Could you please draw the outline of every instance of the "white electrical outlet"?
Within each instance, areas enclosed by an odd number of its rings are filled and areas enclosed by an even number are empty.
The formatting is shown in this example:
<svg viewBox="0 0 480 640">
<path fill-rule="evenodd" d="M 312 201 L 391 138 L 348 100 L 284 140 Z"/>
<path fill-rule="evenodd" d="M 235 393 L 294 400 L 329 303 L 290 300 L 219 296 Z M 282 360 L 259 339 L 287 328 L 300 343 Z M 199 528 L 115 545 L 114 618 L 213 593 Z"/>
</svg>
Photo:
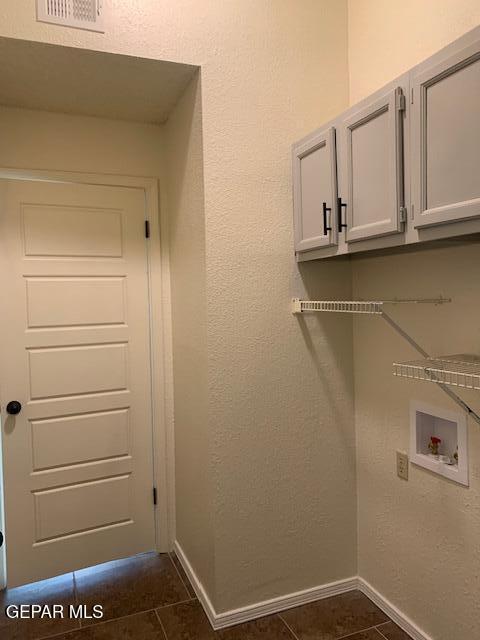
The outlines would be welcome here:
<svg viewBox="0 0 480 640">
<path fill-rule="evenodd" d="M 400 451 L 396 451 L 397 469 L 397 476 L 405 480 L 408 480 L 409 468 L 409 461 L 408 454 Z"/>
</svg>

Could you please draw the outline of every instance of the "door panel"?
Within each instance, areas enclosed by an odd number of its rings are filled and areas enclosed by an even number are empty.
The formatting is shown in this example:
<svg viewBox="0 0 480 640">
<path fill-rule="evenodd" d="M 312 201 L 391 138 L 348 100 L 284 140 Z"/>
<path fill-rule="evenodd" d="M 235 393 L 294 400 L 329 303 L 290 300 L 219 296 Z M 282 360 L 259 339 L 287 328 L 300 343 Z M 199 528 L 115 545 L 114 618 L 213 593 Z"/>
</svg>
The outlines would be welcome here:
<svg viewBox="0 0 480 640">
<path fill-rule="evenodd" d="M 0 180 L 0 271 L 2 275 L 2 308 L 0 323 L 2 416 L 5 489 L 6 540 L 8 584 L 14 586 L 148 550 L 154 549 L 153 478 L 146 240 L 144 236 L 144 195 L 143 190 L 97 186 L 26 181 Z M 6 414 L 6 403 L 14 398 L 23 404 L 22 412 L 15 416 Z"/>
<path fill-rule="evenodd" d="M 127 389 L 127 344 L 106 344 L 104 345 L 44 348 L 27 349 L 29 360 L 28 364 L 30 375 L 30 399 L 46 399 L 57 396 L 69 396 Z"/>
<path fill-rule="evenodd" d="M 33 492 L 35 515 L 35 540 L 37 544 L 47 540 L 56 539 L 78 533 L 90 531 L 109 526 L 131 523 L 130 489 L 131 475 L 116 477 L 75 484 L 75 485 Z"/>
<path fill-rule="evenodd" d="M 345 169 L 343 173 L 346 177 L 346 241 L 351 242 L 396 233 L 403 231 L 403 209 L 404 204 L 403 171 L 403 122 L 404 100 L 401 88 L 397 88 L 359 111 L 344 121 L 342 131 L 345 138 Z"/>
<path fill-rule="evenodd" d="M 86 278 L 37 278 L 25 278 L 27 305 L 27 319 L 29 328 L 68 327 L 76 325 L 125 324 L 125 278 Z"/>
<path fill-rule="evenodd" d="M 31 421 L 33 463 L 32 467 L 34 471 L 52 468 L 58 465 L 63 466 L 92 461 L 119 457 L 129 455 L 129 414 L 128 409 L 122 409 L 90 414 Z"/>
<path fill-rule="evenodd" d="M 478 123 L 480 108 L 480 41 L 435 65 L 412 72 L 413 100 L 413 120 L 412 139 L 413 161 L 413 185 L 415 224 L 418 228 L 480 216 L 480 130 Z"/>
<path fill-rule="evenodd" d="M 112 210 L 106 211 L 89 207 L 42 206 L 29 204 L 22 207 L 23 217 L 23 229 L 26 256 L 36 256 L 57 257 L 62 256 L 75 257 L 122 257 L 122 222 L 121 211 Z M 49 233 L 45 234 L 45 229 L 49 229 Z"/>
<path fill-rule="evenodd" d="M 330 128 L 316 133 L 307 140 L 295 146 L 293 150 L 294 194 L 295 248 L 299 252 L 318 248 L 331 246 L 337 243 L 336 209 L 337 187 L 335 129 Z"/>
</svg>

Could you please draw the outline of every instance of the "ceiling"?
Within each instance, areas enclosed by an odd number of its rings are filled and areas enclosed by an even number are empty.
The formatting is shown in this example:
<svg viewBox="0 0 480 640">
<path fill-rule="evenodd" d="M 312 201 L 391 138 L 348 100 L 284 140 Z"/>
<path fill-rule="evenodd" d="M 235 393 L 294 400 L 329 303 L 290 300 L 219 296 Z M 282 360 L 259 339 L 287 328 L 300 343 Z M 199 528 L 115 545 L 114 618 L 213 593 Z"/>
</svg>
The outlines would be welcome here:
<svg viewBox="0 0 480 640">
<path fill-rule="evenodd" d="M 164 122 L 197 69 L 195 66 L 46 44 L 0 37 L 0 104 L 24 108 L 159 124 Z"/>
</svg>

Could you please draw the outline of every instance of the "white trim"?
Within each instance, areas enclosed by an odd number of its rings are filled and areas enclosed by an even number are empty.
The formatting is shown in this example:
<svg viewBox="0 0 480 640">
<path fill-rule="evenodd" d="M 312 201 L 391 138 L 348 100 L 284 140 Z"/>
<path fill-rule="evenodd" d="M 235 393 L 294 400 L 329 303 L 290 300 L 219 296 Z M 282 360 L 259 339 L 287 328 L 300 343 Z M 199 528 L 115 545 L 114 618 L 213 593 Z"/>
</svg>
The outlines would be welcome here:
<svg viewBox="0 0 480 640">
<path fill-rule="evenodd" d="M 195 572 L 179 542 L 174 541 L 174 550 L 193 587 L 196 594 L 208 618 L 213 629 L 217 630 L 253 620 L 264 616 L 274 614 L 295 607 L 326 598 L 355 590 L 359 590 L 373 602 L 396 624 L 415 640 L 433 640 L 402 612 L 379 593 L 365 580 L 357 576 L 296 592 L 222 613 L 217 613 L 203 585 Z"/>
<path fill-rule="evenodd" d="M 285 610 L 319 600 L 351 591 L 357 589 L 357 579 L 353 577 L 281 596 L 233 610 L 228 611 L 217 615 L 215 629 L 227 627 L 246 621 L 280 612 Z"/>
<path fill-rule="evenodd" d="M 174 534 L 174 456 L 173 433 L 173 383 L 169 257 L 168 249 L 166 219 L 159 206 L 159 179 L 154 177 L 141 177 L 109 174 L 29 169 L 7 168 L 0 167 L 0 179 L 33 180 L 54 182 L 137 188 L 145 190 L 145 204 L 146 216 L 150 223 L 150 241 L 148 245 L 148 269 L 151 309 L 151 347 L 153 399 L 152 403 L 154 463 L 154 482 L 157 488 L 157 506 L 155 512 L 156 536 L 156 547 L 159 552 L 171 551 Z"/>
<path fill-rule="evenodd" d="M 215 630 L 219 628 L 216 622 L 218 615 L 215 610 L 206 591 L 194 570 L 178 541 L 176 539 L 173 546 L 174 551 L 188 578 L 195 592 L 195 593 L 203 608 L 211 625 Z"/>
<path fill-rule="evenodd" d="M 174 550 L 187 575 L 204 610 L 214 630 L 217 630 L 261 617 L 269 615 L 304 604 L 357 589 L 358 582 L 356 577 L 343 580 L 281 596 L 222 613 L 216 612 L 206 591 L 187 558 L 179 543 L 175 541 Z"/>
<path fill-rule="evenodd" d="M 165 193 L 167 189 L 158 188 L 158 180 L 156 193 L 160 200 L 157 204 L 156 215 L 160 225 L 151 228 L 151 244 L 155 249 L 154 260 L 158 262 L 152 277 L 152 290 L 153 326 L 161 327 L 161 342 L 157 340 L 153 351 L 154 359 L 154 372 L 156 359 L 158 381 L 156 395 L 154 401 L 157 406 L 157 416 L 161 411 L 160 427 L 153 432 L 160 441 L 155 442 L 156 452 L 155 478 L 159 500 L 157 511 L 157 551 L 172 551 L 176 532 L 175 509 L 175 454 L 173 357 L 170 261 L 168 235 L 168 218 Z"/>
<path fill-rule="evenodd" d="M 434 639 L 421 629 L 402 612 L 383 596 L 370 585 L 367 581 L 358 576 L 358 589 L 380 608 L 388 617 L 409 635 L 414 640 L 432 640 Z"/>
</svg>

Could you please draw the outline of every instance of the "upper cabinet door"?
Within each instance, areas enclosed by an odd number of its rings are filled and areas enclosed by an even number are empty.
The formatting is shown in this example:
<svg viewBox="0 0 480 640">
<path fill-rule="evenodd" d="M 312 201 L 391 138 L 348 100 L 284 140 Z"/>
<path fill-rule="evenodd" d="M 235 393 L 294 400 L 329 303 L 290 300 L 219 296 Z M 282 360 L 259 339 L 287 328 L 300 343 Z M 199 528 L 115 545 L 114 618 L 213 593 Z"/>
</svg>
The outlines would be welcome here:
<svg viewBox="0 0 480 640">
<path fill-rule="evenodd" d="M 349 116 L 343 123 L 342 132 L 344 145 L 342 194 L 346 200 L 339 205 L 339 223 L 345 230 L 345 238 L 348 243 L 391 234 L 403 231 L 404 214 L 403 126 L 403 120 L 405 108 L 405 98 L 401 88 L 396 88 Z"/>
<path fill-rule="evenodd" d="M 422 66 L 412 72 L 413 108 L 412 149 L 412 178 L 414 213 L 414 223 L 417 228 L 458 221 L 480 216 L 480 40 L 438 62 Z"/>
<path fill-rule="evenodd" d="M 295 251 L 300 252 L 335 245 L 337 241 L 336 210 L 337 188 L 335 128 L 331 127 L 311 135 L 311 137 L 293 146 L 294 217 L 295 229 Z"/>
</svg>

